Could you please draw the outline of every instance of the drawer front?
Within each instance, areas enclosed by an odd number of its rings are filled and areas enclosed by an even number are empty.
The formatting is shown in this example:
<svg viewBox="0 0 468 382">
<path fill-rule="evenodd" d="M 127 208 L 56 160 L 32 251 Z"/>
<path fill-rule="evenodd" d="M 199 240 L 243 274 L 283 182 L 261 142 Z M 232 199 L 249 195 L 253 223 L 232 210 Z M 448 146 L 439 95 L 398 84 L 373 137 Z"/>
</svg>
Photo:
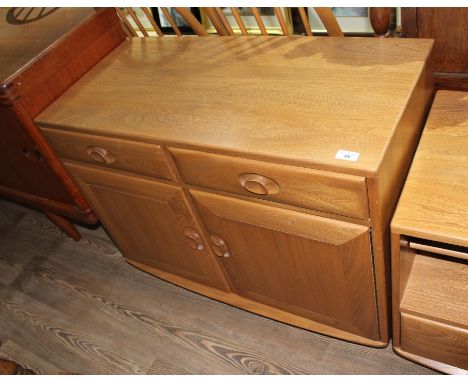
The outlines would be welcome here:
<svg viewBox="0 0 468 382">
<path fill-rule="evenodd" d="M 186 183 L 218 190 L 255 197 L 311 209 L 362 219 L 368 219 L 368 211 L 366 182 L 364 177 L 346 175 L 323 171 L 270 163 L 247 159 L 175 148 L 169 148 L 173 156 L 182 178 Z"/>
<path fill-rule="evenodd" d="M 468 330 L 451 326 L 426 319 L 402 313 L 401 316 L 401 347 L 404 351 L 414 354 L 449 365 L 468 370 Z"/>
<path fill-rule="evenodd" d="M 173 176 L 162 150 L 160 146 L 111 138 L 54 130 L 42 127 L 42 131 L 49 142 L 53 147 L 59 157 L 92 164 L 99 165 L 111 168 L 154 177 L 159 178 L 173 180 Z"/>
</svg>

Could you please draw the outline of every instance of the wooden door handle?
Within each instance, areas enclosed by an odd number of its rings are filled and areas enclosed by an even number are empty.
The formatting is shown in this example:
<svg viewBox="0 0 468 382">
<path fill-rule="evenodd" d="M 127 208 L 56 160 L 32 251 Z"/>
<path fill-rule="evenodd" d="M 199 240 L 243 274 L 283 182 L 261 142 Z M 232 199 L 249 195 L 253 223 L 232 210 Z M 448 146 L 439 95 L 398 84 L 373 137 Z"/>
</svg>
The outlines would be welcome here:
<svg viewBox="0 0 468 382">
<path fill-rule="evenodd" d="M 189 227 L 184 230 L 184 235 L 187 243 L 193 250 L 197 250 L 199 251 L 203 250 L 204 247 L 203 242 L 198 232 L 194 229 L 190 227 Z"/>
<path fill-rule="evenodd" d="M 215 234 L 211 234 L 210 239 L 212 244 L 212 248 L 215 253 L 218 257 L 230 257 L 231 253 L 229 248 L 227 244 L 222 238 Z"/>
<path fill-rule="evenodd" d="M 240 184 L 248 191 L 255 194 L 262 195 L 267 195 L 274 194 L 278 193 L 280 188 L 278 184 L 273 180 L 264 176 L 252 173 L 245 173 L 238 176 Z"/>
<path fill-rule="evenodd" d="M 88 146 L 87 151 L 88 155 L 95 161 L 101 163 L 108 164 L 114 162 L 115 160 L 114 156 L 104 148 L 96 146 Z"/>
</svg>

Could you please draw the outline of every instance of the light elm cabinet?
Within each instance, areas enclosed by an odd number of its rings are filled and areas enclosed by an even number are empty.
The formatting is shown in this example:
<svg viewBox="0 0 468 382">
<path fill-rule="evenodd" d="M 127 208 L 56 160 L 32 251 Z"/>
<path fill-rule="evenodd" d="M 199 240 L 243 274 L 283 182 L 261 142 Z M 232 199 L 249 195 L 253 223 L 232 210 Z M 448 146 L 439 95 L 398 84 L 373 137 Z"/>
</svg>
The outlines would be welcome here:
<svg viewBox="0 0 468 382">
<path fill-rule="evenodd" d="M 432 91 L 429 72 L 432 41 L 421 40 L 276 37 L 226 38 L 134 39 L 121 45 L 37 118 L 42 132 L 75 178 L 100 219 L 131 264 L 175 284 L 238 307 L 303 328 L 370 346 L 387 346 L 389 339 L 389 223 L 415 148 Z"/>
</svg>

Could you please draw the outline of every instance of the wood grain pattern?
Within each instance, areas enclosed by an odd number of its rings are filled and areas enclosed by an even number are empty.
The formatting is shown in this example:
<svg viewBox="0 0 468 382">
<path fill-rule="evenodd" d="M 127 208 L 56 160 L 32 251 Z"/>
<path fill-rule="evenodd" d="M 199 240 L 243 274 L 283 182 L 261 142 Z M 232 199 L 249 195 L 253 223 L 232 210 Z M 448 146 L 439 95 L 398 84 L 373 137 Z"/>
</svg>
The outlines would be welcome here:
<svg viewBox="0 0 468 382">
<path fill-rule="evenodd" d="M 421 73 L 411 92 L 411 96 L 400 117 L 397 128 L 380 160 L 379 172 L 377 176 L 367 178 L 370 213 L 373 231 L 373 239 L 374 263 L 376 275 L 377 300 L 383 338 L 390 338 L 390 315 L 389 305 L 391 300 L 390 289 L 390 270 L 391 266 L 390 251 L 390 228 L 391 220 L 397 204 L 418 143 L 433 93 L 432 82 L 432 58 L 429 57 L 424 69 Z"/>
<path fill-rule="evenodd" d="M 217 154 L 227 154 L 276 163 L 340 172 L 340 184 L 348 175 L 361 176 L 360 187 L 368 186 L 372 233 L 373 261 L 377 294 L 379 342 L 389 341 L 389 224 L 422 124 L 426 109 L 431 97 L 430 62 L 431 41 L 419 40 L 375 39 L 277 38 L 235 39 L 227 37 L 222 39 L 179 39 L 151 41 L 132 40 L 115 51 L 90 74 L 38 119 L 42 127 L 88 133 L 186 149 L 196 149 Z M 361 153 L 356 163 L 334 159 L 338 149 L 346 149 Z M 127 78 L 130 65 L 139 76 L 132 76 L 131 85 L 122 89 L 117 99 L 115 78 Z M 358 209 L 341 215 L 367 218 L 367 208 L 362 208 L 363 198 Z M 316 209 L 334 208 L 326 197 L 315 204 Z M 186 65 L 190 62 L 196 74 L 187 76 Z M 176 55 L 185 65 L 172 62 Z M 183 81 L 184 86 L 174 86 L 174 81 Z M 192 172 L 200 179 L 203 170 Z M 146 86 L 149 79 L 157 88 Z M 224 176 L 210 175 L 209 180 Z M 153 98 L 156 90 L 159 102 Z M 266 176 L 277 183 L 273 176 Z"/>
<path fill-rule="evenodd" d="M 186 240 L 184 232 L 188 227 L 200 233 L 198 225 L 190 212 L 181 188 L 171 185 L 159 183 L 120 174 L 112 174 L 102 170 L 67 164 L 67 168 L 71 170 L 86 195 L 92 202 L 100 218 L 128 258 L 141 262 L 220 289 L 226 289 L 225 282 L 212 254 L 207 248 L 208 242 L 201 247 L 193 247 Z"/>
<path fill-rule="evenodd" d="M 58 227 L 72 238 L 73 240 L 78 241 L 82 238 L 75 226 L 67 219 L 59 215 L 53 213 L 49 211 L 45 211 L 45 215 Z"/>
<path fill-rule="evenodd" d="M 402 313 L 402 334 L 401 347 L 403 351 L 418 355 L 441 362 L 463 369 L 468 369 L 468 330 L 442 324 L 438 322 Z"/>
<path fill-rule="evenodd" d="M 438 322 L 443 322 L 447 324 L 457 326 L 468 330 L 468 266 L 467 262 L 456 262 L 418 254 L 415 258 L 405 291 L 400 306 L 400 312 L 426 317 Z"/>
<path fill-rule="evenodd" d="M 436 86 L 440 89 L 468 90 L 468 48 L 466 42 L 468 38 L 468 9 L 461 7 L 456 8 L 444 7 L 426 7 L 410 8 L 402 7 L 402 33 L 406 37 L 433 38 L 435 42 L 434 46 L 435 68 L 435 73 L 434 77 Z"/>
<path fill-rule="evenodd" d="M 438 91 L 435 98 L 430 114 L 397 208 L 392 224 L 393 231 L 425 239 L 443 242 L 468 247 L 468 212 L 463 206 L 468 206 L 468 142 L 465 131 L 468 127 L 468 98 L 466 92 Z"/>
<path fill-rule="evenodd" d="M 2 31 L 0 38 L 0 43 L 2 47 L 2 54 L 0 58 L 0 83 L 6 83 L 20 71 L 57 40 L 87 18 L 93 15 L 95 11 L 93 8 L 60 8 L 56 9 L 47 16 L 28 23 L 21 23 L 21 15 L 17 17 L 19 23 L 9 22 L 10 19 L 15 19 L 14 14 L 14 9 L 10 8 L 2 8 L 0 11 L 0 23 Z M 21 25 L 21 33 L 18 32 L 18 24 Z M 33 38 L 35 43 L 30 43 Z M 26 8 L 24 14 L 29 10 Z"/>
<path fill-rule="evenodd" d="M 435 40 L 434 49 L 434 54 L 436 58 L 435 71 L 441 73 L 445 72 L 450 73 L 464 73 L 468 74 L 468 49 L 466 45 L 467 32 L 466 27 L 468 20 L 468 9 L 462 7 L 456 8 L 444 7 L 446 8 L 417 7 L 415 13 L 409 8 L 410 16 L 415 22 L 417 28 L 411 28 L 411 24 L 407 30 L 407 24 L 403 23 L 402 26 L 403 32 L 410 37 L 432 38 Z M 450 24 L 450 28 L 445 27 Z"/>
<path fill-rule="evenodd" d="M 81 338 L 107 338 L 101 341 L 97 358 L 91 359 L 79 345 L 81 341 L 72 342 L 70 347 L 55 336 L 52 331 L 38 331 L 32 322 L 11 314 L 6 309 L 0 309 L 0 355 L 16 361 L 40 374 L 54 374 L 65 371 L 83 374 L 132 373 L 130 369 L 116 366 L 106 356 L 108 349 L 117 348 L 122 357 L 129 356 L 125 349 L 132 349 L 141 367 L 136 373 L 214 374 L 435 374 L 432 370 L 420 366 L 395 355 L 390 348 L 376 349 L 345 342 L 261 317 L 185 290 L 129 266 L 102 229 L 92 230 L 78 227 L 84 239 L 77 243 L 64 236 L 43 216 L 34 211 L 0 200 L 0 299 L 22 302 L 29 312 L 34 312 L 39 321 L 76 333 Z M 12 281 L 20 277 L 6 293 L 2 282 L 12 275 Z M 2 264 L 17 264 L 15 269 L 24 270 L 21 274 L 14 274 Z"/>
<path fill-rule="evenodd" d="M 425 66 L 432 44 L 429 40 L 354 38 L 310 38 L 285 36 L 211 39 L 186 38 L 182 39 L 136 39 L 123 44 L 108 56 L 88 75 L 50 107 L 37 120 L 42 127 L 62 126 L 66 129 L 152 142 L 159 141 L 194 147 L 204 147 L 233 154 L 237 153 L 312 167 L 362 175 L 374 175 L 378 169 L 382 153 L 399 123 L 402 112 Z M 355 162 L 334 159 L 338 149 L 360 152 L 359 160 Z M 189 74 L 186 66 L 194 68 Z M 185 86 L 174 86 L 177 82 Z M 122 87 L 123 80 L 128 86 Z"/>
<path fill-rule="evenodd" d="M 69 159 L 135 173 L 170 180 L 175 178 L 165 159 L 164 154 L 160 146 L 142 143 L 89 135 L 66 132 L 48 129 L 43 129 L 42 131 L 58 156 L 64 159 Z M 104 150 L 108 156 L 108 163 L 104 163 L 106 158 L 94 157 L 89 152 L 89 148 L 96 148 Z"/>
<path fill-rule="evenodd" d="M 424 366 L 428 366 L 432 368 L 432 369 L 441 373 L 447 374 L 458 375 L 467 375 L 466 370 L 449 365 L 424 357 L 420 356 L 404 351 L 399 347 L 394 347 L 394 352 L 412 361 Z"/>
<path fill-rule="evenodd" d="M 356 334 L 376 340 L 378 338 L 369 242 L 369 233 L 367 228 L 284 210 L 196 191 L 191 191 L 203 220 L 210 234 L 220 237 L 230 249 L 230 256 L 221 260 L 238 294 L 253 300 Z"/>
<path fill-rule="evenodd" d="M 464 189 L 466 182 L 466 145 L 465 134 L 468 111 L 468 97 L 462 92 L 438 91 L 432 107 L 391 225 L 392 236 L 393 308 L 394 350 L 403 356 L 446 373 L 465 373 L 468 347 L 467 337 L 468 321 L 468 266 L 466 258 L 467 230 L 463 206 L 468 205 Z"/>
<path fill-rule="evenodd" d="M 279 202 L 331 213 L 364 219 L 368 218 L 367 192 L 365 178 L 303 168 L 274 164 L 252 160 L 174 148 L 170 149 L 182 178 L 187 183 L 253 197 L 260 197 Z M 239 176 L 248 173 L 257 174 L 269 178 L 274 182 L 278 184 L 279 190 L 271 195 L 259 195 L 248 191 L 239 180 Z"/>
</svg>

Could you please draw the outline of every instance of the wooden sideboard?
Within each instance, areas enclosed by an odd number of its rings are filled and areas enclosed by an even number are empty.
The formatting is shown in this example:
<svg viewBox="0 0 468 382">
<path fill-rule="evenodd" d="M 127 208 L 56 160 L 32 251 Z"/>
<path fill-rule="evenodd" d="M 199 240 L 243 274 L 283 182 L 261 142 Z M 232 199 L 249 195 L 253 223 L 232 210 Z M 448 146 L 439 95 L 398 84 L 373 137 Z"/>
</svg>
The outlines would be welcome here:
<svg viewBox="0 0 468 382">
<path fill-rule="evenodd" d="M 55 156 L 35 124 L 33 119 L 65 90 L 108 53 L 123 41 L 125 37 L 114 9 L 72 8 L 1 8 L 0 14 L 0 131 L 2 136 L 0 140 L 0 196 L 12 199 L 44 211 L 51 220 L 76 240 L 81 236 L 68 219 L 89 223 L 96 223 L 96 217 L 61 163 Z"/>
<path fill-rule="evenodd" d="M 431 40 L 403 39 L 300 37 L 186 38 L 136 39 L 123 43 L 66 92 L 36 119 L 48 141 L 73 175 L 96 212 L 130 264 L 183 287 L 233 305 L 313 331 L 372 346 L 385 346 L 389 340 L 389 223 L 415 149 L 432 94 Z"/>
<path fill-rule="evenodd" d="M 393 346 L 396 352 L 412 360 L 446 373 L 468 374 L 468 92 L 438 91 L 392 222 L 393 333 Z"/>
</svg>

